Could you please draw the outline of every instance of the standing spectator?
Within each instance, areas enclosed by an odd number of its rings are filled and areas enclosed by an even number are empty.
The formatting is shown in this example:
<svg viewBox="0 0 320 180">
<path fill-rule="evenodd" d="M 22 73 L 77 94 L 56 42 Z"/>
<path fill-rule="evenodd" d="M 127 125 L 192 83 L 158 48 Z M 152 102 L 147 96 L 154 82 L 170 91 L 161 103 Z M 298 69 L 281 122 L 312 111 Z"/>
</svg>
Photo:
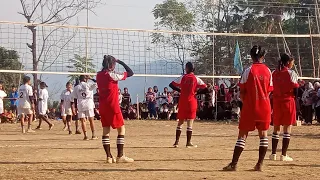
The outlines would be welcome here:
<svg viewBox="0 0 320 180">
<path fill-rule="evenodd" d="M 308 125 L 312 125 L 313 114 L 312 109 L 312 105 L 313 103 L 312 96 L 313 98 L 312 93 L 314 92 L 314 88 L 311 82 L 309 82 L 305 84 L 305 90 L 302 96 L 303 105 L 304 109 L 304 115 L 305 123 Z"/>
<path fill-rule="evenodd" d="M 173 93 L 173 103 L 177 103 L 178 104 L 180 96 L 180 93 L 179 92 L 174 90 Z"/>
<path fill-rule="evenodd" d="M 94 102 L 95 108 L 94 109 L 95 117 L 98 121 L 99 120 L 101 119 L 99 111 L 99 91 L 97 87 L 96 92 L 94 95 Z"/>
<path fill-rule="evenodd" d="M 19 95 L 17 91 L 17 88 L 14 86 L 12 86 L 12 92 L 9 94 L 10 102 L 11 105 L 10 108 L 15 115 L 17 115 L 17 107 Z"/>
<path fill-rule="evenodd" d="M 165 86 L 164 91 L 163 93 L 160 93 L 159 98 L 159 104 L 161 105 L 165 103 L 169 103 L 168 100 L 168 88 L 166 87 Z"/>
<path fill-rule="evenodd" d="M 0 83 L 0 115 L 4 113 L 4 111 L 3 98 L 7 97 L 7 95 L 3 90 L 3 85 L 1 81 Z"/>
<path fill-rule="evenodd" d="M 131 97 L 128 91 L 128 88 L 125 87 L 124 89 L 124 93 L 122 95 L 122 106 L 125 107 L 126 105 L 128 108 L 131 103 Z"/>
<path fill-rule="evenodd" d="M 155 95 L 156 101 L 155 102 L 156 116 L 157 118 L 157 115 L 159 112 L 161 104 L 160 93 L 157 86 L 154 86 L 153 89 L 153 91 Z"/>
<path fill-rule="evenodd" d="M 173 104 L 174 100 L 173 102 L 173 98 L 172 93 L 168 92 L 167 95 L 167 100 L 168 104 Z"/>
<path fill-rule="evenodd" d="M 150 118 L 153 119 L 155 119 L 157 115 L 156 110 L 156 96 L 151 87 L 150 88 L 149 86 L 148 91 L 146 94 L 146 101 L 148 105 L 148 109 L 150 114 Z"/>
</svg>

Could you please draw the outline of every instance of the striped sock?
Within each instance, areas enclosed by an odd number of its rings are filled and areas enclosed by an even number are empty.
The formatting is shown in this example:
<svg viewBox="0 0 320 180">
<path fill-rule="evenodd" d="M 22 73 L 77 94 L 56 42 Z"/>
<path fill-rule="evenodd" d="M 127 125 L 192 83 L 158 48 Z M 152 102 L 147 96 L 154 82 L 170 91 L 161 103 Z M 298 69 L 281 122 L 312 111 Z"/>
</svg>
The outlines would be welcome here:
<svg viewBox="0 0 320 180">
<path fill-rule="evenodd" d="M 112 157 L 110 149 L 110 141 L 109 136 L 102 136 L 102 143 L 107 156 L 108 157 Z"/>
<path fill-rule="evenodd" d="M 278 142 L 279 140 L 279 134 L 277 134 L 273 133 L 272 136 L 272 154 L 276 154 Z"/>
<path fill-rule="evenodd" d="M 285 156 L 287 155 L 287 151 L 290 141 L 290 137 L 291 137 L 289 133 L 284 133 L 283 135 L 282 150 L 282 155 Z"/>
<path fill-rule="evenodd" d="M 192 127 L 187 127 L 187 133 L 186 131 L 187 139 L 187 145 L 191 144 L 192 131 Z"/>
<path fill-rule="evenodd" d="M 260 138 L 259 154 L 259 157 L 258 164 L 262 164 L 266 154 L 268 147 L 268 138 L 266 137 L 262 137 L 264 138 Z"/>
<path fill-rule="evenodd" d="M 118 135 L 117 140 L 117 147 L 118 153 L 117 157 L 122 157 L 123 155 L 124 141 L 124 135 Z"/>
<path fill-rule="evenodd" d="M 237 164 L 241 154 L 245 146 L 246 141 L 244 140 L 246 139 L 238 139 L 235 146 L 233 155 L 232 162 L 231 164 L 235 166 Z"/>
<path fill-rule="evenodd" d="M 176 140 L 175 144 L 177 145 L 179 142 L 180 137 L 182 129 L 182 127 L 181 126 L 177 126 L 176 131 Z"/>
</svg>

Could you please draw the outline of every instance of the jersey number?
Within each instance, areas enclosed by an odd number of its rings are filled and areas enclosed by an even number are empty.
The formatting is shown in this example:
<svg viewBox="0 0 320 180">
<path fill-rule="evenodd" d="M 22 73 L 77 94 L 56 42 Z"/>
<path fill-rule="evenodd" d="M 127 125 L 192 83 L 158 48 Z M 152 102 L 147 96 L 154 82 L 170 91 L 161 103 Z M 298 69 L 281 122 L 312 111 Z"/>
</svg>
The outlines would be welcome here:
<svg viewBox="0 0 320 180">
<path fill-rule="evenodd" d="M 20 92 L 20 94 L 19 98 L 23 98 L 23 92 Z"/>
<path fill-rule="evenodd" d="M 86 92 L 85 94 L 84 92 L 80 95 L 84 98 L 86 98 L 87 94 L 86 96 Z"/>
</svg>

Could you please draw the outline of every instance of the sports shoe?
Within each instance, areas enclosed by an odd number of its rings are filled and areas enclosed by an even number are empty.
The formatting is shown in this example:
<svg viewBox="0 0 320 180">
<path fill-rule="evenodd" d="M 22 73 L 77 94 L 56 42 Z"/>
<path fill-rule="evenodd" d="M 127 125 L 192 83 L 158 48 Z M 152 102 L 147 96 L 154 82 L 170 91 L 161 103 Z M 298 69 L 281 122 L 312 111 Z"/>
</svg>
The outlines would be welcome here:
<svg viewBox="0 0 320 180">
<path fill-rule="evenodd" d="M 72 135 L 72 131 L 69 131 L 69 135 Z"/>
<path fill-rule="evenodd" d="M 52 125 L 49 125 L 49 130 L 51 130 L 54 126 L 54 124 L 50 124 Z"/>
<path fill-rule="evenodd" d="M 292 158 L 287 155 L 286 156 L 282 155 L 281 154 L 280 161 L 293 161 L 293 158 Z"/>
<path fill-rule="evenodd" d="M 122 157 L 117 157 L 116 162 L 117 163 L 130 163 L 134 162 L 134 159 L 127 157 L 123 155 Z"/>
<path fill-rule="evenodd" d="M 269 157 L 270 160 L 276 161 L 277 159 L 277 155 L 275 154 L 271 154 Z"/>
<path fill-rule="evenodd" d="M 237 169 L 237 165 L 235 165 L 231 163 L 229 165 L 223 168 L 223 171 L 236 171 Z"/>
<path fill-rule="evenodd" d="M 78 129 L 75 134 L 81 134 L 81 133 Z"/>
<path fill-rule="evenodd" d="M 41 130 L 42 128 L 38 126 L 37 128 L 36 126 L 36 130 Z"/>
<path fill-rule="evenodd" d="M 96 136 L 92 136 L 91 140 L 98 140 L 98 137 Z"/>
<path fill-rule="evenodd" d="M 116 163 L 116 160 L 112 157 L 107 157 L 106 163 L 110 164 L 115 163 Z"/>
<path fill-rule="evenodd" d="M 197 145 L 189 144 L 188 145 L 187 143 L 186 148 L 197 148 Z"/>
<path fill-rule="evenodd" d="M 29 129 L 28 128 L 27 133 L 34 133 L 35 131 L 31 129 Z"/>
<path fill-rule="evenodd" d="M 86 135 L 83 140 L 88 141 L 89 139 Z"/>
</svg>

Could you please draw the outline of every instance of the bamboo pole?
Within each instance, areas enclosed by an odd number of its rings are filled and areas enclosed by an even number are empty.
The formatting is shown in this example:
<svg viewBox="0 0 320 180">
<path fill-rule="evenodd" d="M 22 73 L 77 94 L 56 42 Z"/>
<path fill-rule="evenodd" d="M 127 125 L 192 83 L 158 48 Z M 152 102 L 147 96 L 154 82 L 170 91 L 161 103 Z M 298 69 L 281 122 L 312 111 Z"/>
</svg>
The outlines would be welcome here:
<svg viewBox="0 0 320 180">
<path fill-rule="evenodd" d="M 313 70 L 313 77 L 315 78 L 316 77 L 315 66 L 314 50 L 313 45 L 313 38 L 310 36 L 311 49 L 312 54 L 312 58 Z M 311 36 L 311 34 L 312 33 L 311 24 L 310 17 L 308 13 L 309 30 Z"/>
</svg>

